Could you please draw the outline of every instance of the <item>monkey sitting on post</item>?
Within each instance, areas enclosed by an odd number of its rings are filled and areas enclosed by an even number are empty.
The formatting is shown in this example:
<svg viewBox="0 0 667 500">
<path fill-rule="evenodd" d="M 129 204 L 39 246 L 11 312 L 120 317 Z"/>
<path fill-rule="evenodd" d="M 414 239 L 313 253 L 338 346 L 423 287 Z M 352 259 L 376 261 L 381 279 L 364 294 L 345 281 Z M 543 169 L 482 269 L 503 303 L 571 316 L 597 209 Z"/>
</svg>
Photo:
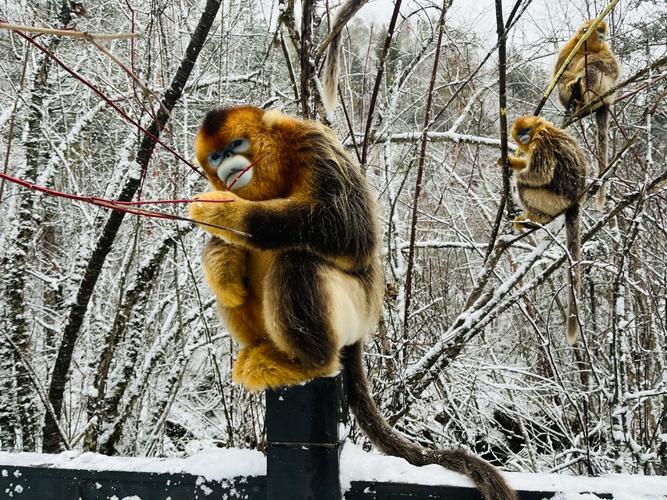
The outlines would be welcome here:
<svg viewBox="0 0 667 500">
<path fill-rule="evenodd" d="M 570 62 L 558 81 L 558 90 L 560 102 L 567 110 L 571 110 L 578 114 L 582 108 L 606 93 L 617 84 L 621 69 L 617 58 L 606 41 L 607 33 L 607 24 L 601 21 Z M 614 93 L 603 98 L 599 107 L 594 110 L 597 132 L 596 140 L 599 169 L 598 175 L 602 176 L 607 169 L 609 124 L 611 111 L 615 100 Z M 554 70 L 554 74 L 558 71 L 583 35 L 587 32 L 594 20 L 585 21 L 560 51 Z M 606 196 L 606 183 L 603 182 L 597 192 L 596 207 L 601 211 L 604 207 Z"/>
<path fill-rule="evenodd" d="M 520 231 L 528 221 L 543 224 L 549 223 L 557 216 L 564 212 L 568 251 L 574 263 L 573 273 L 568 273 L 568 304 L 566 338 L 570 344 L 574 344 L 579 334 L 579 326 L 576 308 L 576 295 L 580 295 L 581 283 L 580 261 L 581 257 L 580 212 L 579 197 L 584 189 L 587 161 L 584 153 L 572 136 L 541 117 L 523 116 L 516 119 L 512 127 L 511 133 L 523 156 L 508 156 L 508 165 L 517 172 L 516 183 L 519 197 L 524 209 L 523 215 L 516 219 L 515 226 Z"/>
<path fill-rule="evenodd" d="M 371 193 L 360 167 L 351 159 L 333 132 L 319 123 L 284 116 L 280 113 L 247 106 L 210 111 L 197 135 L 195 145 L 197 159 L 204 168 L 213 190 L 198 196 L 200 202 L 192 203 L 189 215 L 213 236 L 204 252 L 203 263 L 206 277 L 217 298 L 222 316 L 241 349 L 233 368 L 233 379 L 253 391 L 294 384 L 346 370 L 349 404 L 360 426 L 382 452 L 401 457 L 415 465 L 437 464 L 468 475 L 476 484 L 485 500 L 516 500 L 516 495 L 492 465 L 462 450 L 430 450 L 410 442 L 388 426 L 370 395 L 363 362 L 363 342 L 377 327 L 384 288 L 379 258 L 380 237 Z"/>
</svg>

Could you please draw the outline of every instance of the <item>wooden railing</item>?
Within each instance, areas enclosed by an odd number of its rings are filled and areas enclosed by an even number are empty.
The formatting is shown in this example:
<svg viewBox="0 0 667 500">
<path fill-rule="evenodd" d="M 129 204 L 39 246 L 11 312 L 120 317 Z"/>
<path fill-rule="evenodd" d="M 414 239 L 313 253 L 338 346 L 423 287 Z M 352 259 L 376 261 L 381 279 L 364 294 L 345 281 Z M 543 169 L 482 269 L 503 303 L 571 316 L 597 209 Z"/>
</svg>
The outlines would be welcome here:
<svg viewBox="0 0 667 500">
<path fill-rule="evenodd" d="M 37 466 L 24 467 L 0 463 L 0 499 L 47 500 L 107 500 L 111 498 L 140 500 L 223 500 L 421 500 L 432 499 L 455 500 L 480 500 L 480 496 L 474 488 L 450 486 L 426 486 L 415 484 L 385 483 L 370 481 L 353 481 L 347 491 L 342 492 L 340 482 L 340 458 L 348 420 L 348 412 L 343 377 L 318 379 L 304 385 L 266 392 L 266 421 L 268 448 L 266 476 L 238 477 L 226 480 L 214 481 L 190 474 L 176 474 L 63 469 Z M 521 500 L 540 500 L 553 497 L 555 492 L 541 491 L 519 491 Z M 612 498 L 603 494 L 597 498 Z"/>
</svg>

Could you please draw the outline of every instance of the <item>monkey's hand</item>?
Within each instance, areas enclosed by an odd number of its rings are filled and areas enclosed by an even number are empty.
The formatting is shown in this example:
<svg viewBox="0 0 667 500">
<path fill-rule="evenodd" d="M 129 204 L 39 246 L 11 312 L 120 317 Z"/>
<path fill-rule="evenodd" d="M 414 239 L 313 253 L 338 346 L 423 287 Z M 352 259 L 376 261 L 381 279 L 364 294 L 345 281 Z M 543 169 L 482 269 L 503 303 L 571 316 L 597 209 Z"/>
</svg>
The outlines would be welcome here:
<svg viewBox="0 0 667 500">
<path fill-rule="evenodd" d="M 525 157 L 519 157 L 512 155 L 508 155 L 508 166 L 513 170 L 519 171 L 524 169 L 527 165 L 527 161 Z M 501 163 L 498 164 L 501 165 Z"/>
<path fill-rule="evenodd" d="M 203 257 L 204 272 L 209 285 L 214 292 L 220 305 L 227 308 L 232 308 L 240 306 L 245 302 L 248 292 L 245 282 L 246 274 L 246 262 L 247 254 L 242 248 L 229 244 L 218 238 L 211 237 L 204 248 Z"/>
<path fill-rule="evenodd" d="M 190 218 L 199 224 L 202 229 L 229 242 L 242 243 L 244 239 L 242 233 L 243 229 L 244 216 L 247 206 L 250 202 L 241 198 L 229 191 L 211 191 L 195 196 L 196 201 L 190 205 L 189 212 Z"/>
</svg>

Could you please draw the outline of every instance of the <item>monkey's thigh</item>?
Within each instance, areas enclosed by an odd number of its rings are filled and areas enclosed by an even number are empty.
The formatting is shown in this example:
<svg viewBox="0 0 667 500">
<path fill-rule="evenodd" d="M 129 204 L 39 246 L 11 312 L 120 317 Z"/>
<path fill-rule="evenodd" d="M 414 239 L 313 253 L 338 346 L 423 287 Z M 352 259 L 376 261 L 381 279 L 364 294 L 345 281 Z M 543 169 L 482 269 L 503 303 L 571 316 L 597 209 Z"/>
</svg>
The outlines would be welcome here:
<svg viewBox="0 0 667 500">
<path fill-rule="evenodd" d="M 248 297 L 245 303 L 239 307 L 229 308 L 218 305 L 219 313 L 235 341 L 243 348 L 249 345 L 253 345 L 266 341 L 267 335 L 263 322 L 261 304 L 255 297 Z"/>
<path fill-rule="evenodd" d="M 263 317 L 267 339 L 243 349 L 239 355 L 233 373 L 234 380 L 249 389 L 254 390 L 298 384 L 313 378 L 332 375 L 340 371 L 338 351 L 341 344 L 330 321 L 331 307 L 328 290 L 323 280 L 323 272 L 327 266 L 322 260 L 304 252 L 292 251 L 279 254 L 273 258 L 263 281 Z"/>
<path fill-rule="evenodd" d="M 305 252 L 290 251 L 281 253 L 274 259 L 265 279 L 263 293 L 264 315 L 268 335 L 278 349 L 306 366 L 315 368 L 337 364 L 338 343 L 330 323 L 331 305 L 323 275 L 327 266 L 321 259 Z"/>
<path fill-rule="evenodd" d="M 572 204 L 569 200 L 563 196 L 543 188 L 538 188 L 522 187 L 520 191 L 520 196 L 526 212 L 526 216 L 535 222 L 541 223 L 545 223 L 549 222 L 557 215 L 568 208 Z M 532 212 L 536 219 L 530 216 L 527 212 Z"/>
</svg>

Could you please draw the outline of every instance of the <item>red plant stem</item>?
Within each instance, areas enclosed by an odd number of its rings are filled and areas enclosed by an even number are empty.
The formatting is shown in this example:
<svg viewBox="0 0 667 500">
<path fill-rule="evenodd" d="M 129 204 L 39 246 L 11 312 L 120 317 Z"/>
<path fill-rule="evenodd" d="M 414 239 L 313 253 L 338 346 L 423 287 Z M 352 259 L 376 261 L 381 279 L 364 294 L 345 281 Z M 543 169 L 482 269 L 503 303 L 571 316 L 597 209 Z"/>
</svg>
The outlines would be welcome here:
<svg viewBox="0 0 667 500">
<path fill-rule="evenodd" d="M 0 178 L 27 188 L 33 190 L 41 192 L 52 196 L 93 203 L 93 204 L 102 203 L 110 205 L 123 206 L 129 206 L 149 204 L 175 204 L 184 203 L 203 202 L 222 203 L 231 202 L 234 200 L 209 200 L 187 199 L 164 199 L 154 200 L 132 201 L 123 201 L 108 199 L 91 195 L 77 195 L 63 192 L 44 187 L 0 172 Z"/>
<path fill-rule="evenodd" d="M 139 123 L 133 119 L 100 90 L 89 82 L 83 77 L 70 68 L 49 50 L 45 47 L 37 42 L 34 38 L 30 37 L 19 31 L 12 30 L 17 34 L 36 47 L 43 52 L 77 80 L 89 88 L 101 98 L 123 118 L 129 123 L 135 126 L 146 135 L 159 144 L 181 161 L 187 165 L 201 176 L 206 177 L 197 167 L 183 157 L 172 148 L 146 129 Z"/>
<path fill-rule="evenodd" d="M 232 188 L 240 178 L 241 177 L 251 168 L 263 158 L 268 154 L 266 153 L 257 158 L 258 159 L 251 163 L 238 174 L 227 188 L 228 191 L 232 189 Z"/>
<path fill-rule="evenodd" d="M 29 182 L 6 174 L 0 173 L 0 178 L 29 189 L 44 193 L 51 196 L 85 202 L 97 206 L 121 212 L 153 218 L 184 221 L 235 232 L 248 236 L 247 234 L 239 231 L 228 228 L 190 219 L 173 214 L 151 210 L 128 208 L 132 206 L 151 203 L 191 203 L 195 202 L 212 203 L 222 203 L 233 202 L 233 200 L 161 200 L 130 202 L 111 200 L 95 196 L 87 196 L 65 193 L 41 186 Z"/>
<path fill-rule="evenodd" d="M 180 220 L 191 220 L 174 215 L 150 210 L 141 210 L 126 208 L 127 207 L 154 204 L 187 204 L 196 202 L 211 203 L 226 203 L 235 201 L 233 200 L 211 200 L 189 199 L 166 199 L 131 201 L 124 201 L 108 199 L 92 195 L 76 195 L 59 191 L 32 183 L 9 175 L 5 173 L 0 172 L 0 179 L 14 183 L 26 188 L 46 194 L 51 196 L 80 201 L 107 208 L 137 215 L 144 215 L 150 217 L 175 219 Z M 241 171 L 227 189 L 229 191 L 242 176 L 262 159 L 267 155 L 265 153 Z"/>
<path fill-rule="evenodd" d="M 187 204 L 196 202 L 215 203 L 223 203 L 232 202 L 235 200 L 213 200 L 191 199 L 164 199 L 152 200 L 130 201 L 126 201 L 108 200 L 95 197 L 90 197 L 99 201 L 103 201 L 123 206 L 131 206 L 153 204 Z"/>
</svg>

